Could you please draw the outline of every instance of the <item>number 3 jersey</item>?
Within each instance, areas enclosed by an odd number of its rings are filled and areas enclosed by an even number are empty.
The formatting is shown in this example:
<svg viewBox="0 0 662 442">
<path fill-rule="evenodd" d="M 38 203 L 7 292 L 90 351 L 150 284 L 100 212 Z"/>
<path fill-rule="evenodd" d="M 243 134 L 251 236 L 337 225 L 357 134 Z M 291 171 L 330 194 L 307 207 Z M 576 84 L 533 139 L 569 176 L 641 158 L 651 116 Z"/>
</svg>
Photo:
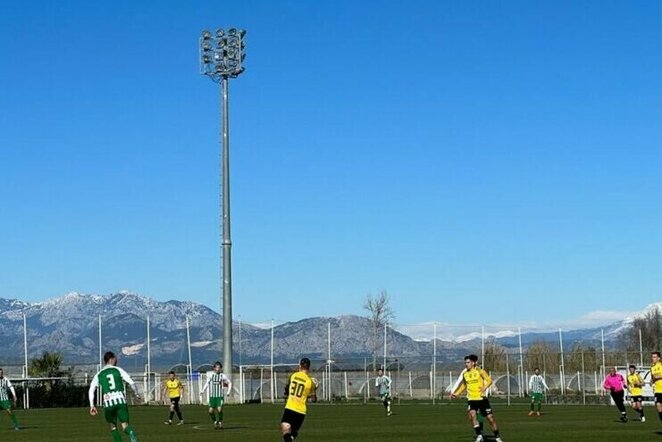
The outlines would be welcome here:
<svg viewBox="0 0 662 442">
<path fill-rule="evenodd" d="M 288 379 L 287 390 L 288 396 L 285 408 L 302 414 L 306 414 L 307 407 L 306 404 L 309 396 L 314 396 L 316 391 L 316 386 L 311 377 L 306 372 L 295 372 L 290 375 Z"/>
<path fill-rule="evenodd" d="M 134 382 L 126 372 L 121 368 L 110 365 L 105 365 L 94 377 L 91 382 L 88 394 L 91 408 L 94 404 L 94 394 L 97 388 L 101 387 L 101 398 L 104 407 L 108 407 L 122 404 L 126 404 L 126 400 L 124 382 L 128 383 L 135 392 L 136 390 Z"/>
</svg>

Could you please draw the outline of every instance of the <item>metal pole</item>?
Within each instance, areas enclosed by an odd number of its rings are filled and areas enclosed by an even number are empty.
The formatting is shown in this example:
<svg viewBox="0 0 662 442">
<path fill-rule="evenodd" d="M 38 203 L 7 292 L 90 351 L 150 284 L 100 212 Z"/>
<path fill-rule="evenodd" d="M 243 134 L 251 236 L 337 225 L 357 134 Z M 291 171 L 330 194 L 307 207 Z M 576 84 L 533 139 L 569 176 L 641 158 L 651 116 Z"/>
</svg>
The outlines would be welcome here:
<svg viewBox="0 0 662 442">
<path fill-rule="evenodd" d="M 437 328 L 436 324 L 433 324 L 433 366 L 432 371 L 433 375 L 432 384 L 432 401 L 433 405 L 435 404 L 436 396 L 436 347 L 437 333 L 436 335 Z"/>
<path fill-rule="evenodd" d="M 560 369 L 561 391 L 563 395 L 565 387 L 564 382 L 564 376 L 565 372 L 564 361 L 564 352 L 563 347 L 562 332 L 561 328 L 559 328 L 559 332 L 560 352 L 561 362 Z"/>
<path fill-rule="evenodd" d="M 99 367 L 103 367 L 103 360 L 102 339 L 102 317 L 100 314 L 98 317 L 98 333 L 99 353 Z"/>
<path fill-rule="evenodd" d="M 387 323 L 384 323 L 384 349 L 383 362 L 383 366 L 384 374 L 386 374 L 386 364 L 387 344 Z"/>
<path fill-rule="evenodd" d="M 481 326 L 481 356 L 480 363 L 483 364 L 486 362 L 484 360 L 485 356 L 485 330 L 484 326 Z"/>
<path fill-rule="evenodd" d="M 524 385 L 525 381 L 524 377 L 523 358 L 522 335 L 521 331 L 521 327 L 518 327 L 519 342 L 520 362 L 520 368 L 518 371 L 519 394 L 520 397 L 523 397 L 523 390 L 522 386 Z"/>
<path fill-rule="evenodd" d="M 226 373 L 232 374 L 232 293 L 231 270 L 231 253 L 230 200 L 229 153 L 229 109 L 228 96 L 229 84 L 227 75 L 222 77 L 221 84 L 222 116 L 221 121 L 222 128 L 221 135 L 222 142 L 221 165 L 221 188 L 222 204 L 221 213 L 222 235 L 222 282 L 223 334 L 223 363 Z"/>
<path fill-rule="evenodd" d="M 603 379 L 606 375 L 606 363 L 605 352 L 604 333 L 604 329 L 601 329 L 601 337 L 602 357 L 602 372 L 601 374 Z"/>
<path fill-rule="evenodd" d="M 146 403 L 149 403 L 150 398 L 151 394 L 151 364 L 150 333 L 150 318 L 151 317 L 147 316 L 147 370 L 146 383 L 147 387 L 146 391 L 145 398 Z"/>
<path fill-rule="evenodd" d="M 239 337 L 238 341 L 239 345 L 239 365 L 241 368 L 242 362 L 242 324 L 241 315 L 239 315 L 238 318 L 239 325 L 238 332 Z"/>
<path fill-rule="evenodd" d="M 193 374 L 192 367 L 192 355 L 191 350 L 190 327 L 190 323 L 189 318 L 190 317 L 186 316 L 186 321 L 187 343 L 188 354 L 189 370 L 189 386 L 188 390 L 189 394 L 189 403 L 192 403 L 193 399 L 192 391 L 193 379 L 192 372 Z"/>
<path fill-rule="evenodd" d="M 24 377 L 29 379 L 28 364 L 28 358 L 27 335 L 27 322 L 26 315 L 24 312 L 23 317 L 24 339 L 24 362 L 25 366 Z M 30 409 L 29 402 L 29 383 L 25 381 L 24 386 L 24 409 Z"/>
<path fill-rule="evenodd" d="M 328 363 L 329 385 L 329 400 L 331 403 L 332 399 L 332 393 L 331 376 L 332 368 L 331 363 L 332 365 L 331 354 L 331 325 L 329 321 L 327 325 L 328 331 L 327 345 L 328 355 Z"/>
<path fill-rule="evenodd" d="M 271 338 L 270 361 L 270 371 L 271 375 L 270 380 L 270 392 L 271 402 L 274 403 L 274 384 L 273 386 L 274 376 L 273 372 L 274 370 L 274 321 L 272 318 L 271 325 Z"/>
<path fill-rule="evenodd" d="M 641 327 L 639 330 L 639 340 L 640 358 L 640 362 L 639 367 L 643 366 L 643 351 L 642 334 Z"/>
</svg>

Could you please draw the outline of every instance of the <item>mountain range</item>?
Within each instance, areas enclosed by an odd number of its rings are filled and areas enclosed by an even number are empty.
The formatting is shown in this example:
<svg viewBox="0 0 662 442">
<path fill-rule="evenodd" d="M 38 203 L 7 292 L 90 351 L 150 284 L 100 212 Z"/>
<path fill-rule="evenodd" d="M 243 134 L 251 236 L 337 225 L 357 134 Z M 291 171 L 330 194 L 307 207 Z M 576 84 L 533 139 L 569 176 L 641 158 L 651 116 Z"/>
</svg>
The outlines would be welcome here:
<svg viewBox="0 0 662 442">
<path fill-rule="evenodd" d="M 221 316 L 204 305 L 188 301 L 173 301 L 161 302 L 133 293 L 124 291 L 107 295 L 96 295 L 72 293 L 42 302 L 32 303 L 0 298 L 0 330 L 5 348 L 0 364 L 22 364 L 24 353 L 23 316 L 27 323 L 28 358 L 40 356 L 44 351 L 60 352 L 66 364 L 97 364 L 99 357 L 99 325 L 101 321 L 102 351 L 110 349 L 119 353 L 125 367 L 142 370 L 147 360 L 147 316 L 150 322 L 150 353 L 152 366 L 164 369 L 175 365 L 188 363 L 187 332 L 187 317 L 190 325 L 191 354 L 194 368 L 221 358 Z M 303 355 L 322 361 L 328 359 L 328 333 L 331 328 L 331 359 L 362 366 L 372 353 L 373 335 L 370 320 L 362 316 L 347 315 L 336 317 L 314 317 L 278 325 L 273 328 L 273 355 L 275 363 L 291 363 Z M 234 321 L 233 325 L 234 359 L 236 364 L 265 364 L 271 360 L 271 329 Z M 432 339 L 415 338 L 395 329 L 387 328 L 387 357 L 404 360 L 428 360 L 433 351 Z M 439 333 L 436 343 L 438 360 L 455 360 L 466 352 L 479 350 L 482 335 L 479 331 L 457 336 Z M 625 319 L 604 327 L 563 331 L 563 340 L 569 344 L 576 341 L 599 347 L 603 331 L 607 346 L 613 345 L 622 331 L 628 327 L 633 319 Z M 502 331 L 498 333 L 487 333 L 487 337 L 513 351 L 518 351 L 520 337 L 518 331 Z M 538 341 L 558 342 L 558 331 L 544 332 L 521 332 L 522 346 Z M 383 330 L 373 340 L 378 354 L 383 358 Z"/>
</svg>

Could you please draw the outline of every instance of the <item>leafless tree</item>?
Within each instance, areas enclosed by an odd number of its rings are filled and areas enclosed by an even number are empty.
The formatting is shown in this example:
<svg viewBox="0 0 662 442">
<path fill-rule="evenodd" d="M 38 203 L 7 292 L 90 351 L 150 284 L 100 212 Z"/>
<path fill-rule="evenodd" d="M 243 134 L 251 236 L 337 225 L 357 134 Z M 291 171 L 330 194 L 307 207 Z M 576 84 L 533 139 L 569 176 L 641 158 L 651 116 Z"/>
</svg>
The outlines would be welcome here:
<svg viewBox="0 0 662 442">
<path fill-rule="evenodd" d="M 377 346 L 378 342 L 377 338 L 379 329 L 383 329 L 388 323 L 392 323 L 395 317 L 394 311 L 390 306 L 390 295 L 388 295 L 386 291 L 381 291 L 378 295 L 374 296 L 371 294 L 367 294 L 363 307 L 368 313 L 372 328 L 372 355 L 373 359 L 372 364 L 373 370 L 377 367 L 376 363 L 377 355 Z"/>
</svg>

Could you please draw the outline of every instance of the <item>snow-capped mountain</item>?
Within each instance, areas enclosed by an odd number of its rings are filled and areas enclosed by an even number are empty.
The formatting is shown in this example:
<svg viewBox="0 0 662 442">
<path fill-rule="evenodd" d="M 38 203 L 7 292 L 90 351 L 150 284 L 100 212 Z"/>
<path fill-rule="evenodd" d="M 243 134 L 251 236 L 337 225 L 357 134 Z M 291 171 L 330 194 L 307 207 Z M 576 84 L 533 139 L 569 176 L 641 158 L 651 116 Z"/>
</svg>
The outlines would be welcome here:
<svg viewBox="0 0 662 442">
<path fill-rule="evenodd" d="M 141 368 L 146 362 L 147 316 L 150 318 L 150 353 L 153 366 L 165 367 L 188 362 L 186 327 L 186 317 L 190 322 L 191 346 L 194 367 L 219 359 L 221 351 L 221 316 L 207 307 L 190 301 L 173 301 L 161 302 L 133 293 L 122 291 L 107 296 L 73 293 L 38 303 L 31 303 L 0 298 L 0 331 L 5 349 L 0 364 L 20 364 L 23 359 L 23 318 L 25 314 L 27 325 L 28 357 L 38 357 L 43 351 L 60 352 L 67 364 L 95 364 L 98 360 L 99 317 L 101 317 L 102 351 L 110 349 L 119 353 L 127 367 Z M 379 349 L 378 354 L 382 355 L 383 335 L 380 331 L 373 341 L 371 322 L 363 317 L 349 315 L 332 318 L 318 317 L 274 326 L 274 357 L 276 362 L 293 362 L 304 354 L 315 359 L 326 360 L 328 356 L 328 324 L 331 324 L 332 358 L 362 364 L 372 353 L 373 345 Z M 271 358 L 271 328 L 248 325 L 235 322 L 233 326 L 235 363 L 267 363 Z M 432 354 L 431 327 L 429 323 L 421 328 L 387 329 L 387 353 L 401 358 L 426 359 Z M 453 360 L 466 352 L 479 348 L 483 333 L 474 327 L 440 327 L 437 334 L 438 360 Z M 608 345 L 630 326 L 636 314 L 604 327 L 563 330 L 564 341 L 599 342 L 603 331 Z M 519 330 L 488 331 L 484 335 L 508 348 L 519 347 Z M 536 341 L 558 341 L 558 331 L 522 331 L 522 342 L 524 346 Z M 645 312 L 661 304 L 648 306 Z"/>
</svg>

